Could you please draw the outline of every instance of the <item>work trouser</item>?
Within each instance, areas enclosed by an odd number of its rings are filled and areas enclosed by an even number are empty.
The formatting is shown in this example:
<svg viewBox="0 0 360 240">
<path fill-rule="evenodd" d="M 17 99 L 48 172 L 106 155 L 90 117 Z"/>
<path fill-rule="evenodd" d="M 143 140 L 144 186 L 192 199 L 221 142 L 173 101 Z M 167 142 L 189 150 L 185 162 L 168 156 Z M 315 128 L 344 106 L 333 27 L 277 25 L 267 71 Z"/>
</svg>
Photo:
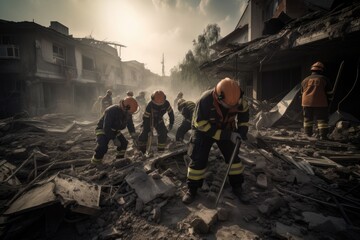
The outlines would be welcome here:
<svg viewBox="0 0 360 240">
<path fill-rule="evenodd" d="M 120 131 L 116 132 L 115 131 L 110 135 L 112 136 L 108 136 L 103 133 L 99 133 L 98 134 L 99 130 L 97 130 L 96 142 L 97 142 L 94 155 L 91 161 L 94 163 L 101 163 L 104 156 L 107 153 L 108 149 L 108 144 L 110 140 L 114 140 L 114 144 L 117 148 L 117 153 L 116 158 L 124 158 L 126 150 L 128 145 L 128 141 L 127 140 Z"/>
<path fill-rule="evenodd" d="M 156 130 L 158 135 L 158 144 L 157 148 L 159 152 L 161 152 L 165 150 L 166 145 L 167 135 L 168 131 L 165 125 L 163 120 L 161 119 L 160 121 L 153 125 Z M 148 135 L 150 132 L 151 131 L 150 124 L 143 124 L 143 128 L 138 138 L 138 144 L 139 150 L 145 153 L 148 139 Z"/>
<path fill-rule="evenodd" d="M 185 135 L 191 128 L 191 121 L 187 119 L 184 119 L 181 124 L 177 130 L 176 135 L 176 141 L 181 141 L 183 140 Z"/>
<path fill-rule="evenodd" d="M 230 159 L 235 147 L 235 144 L 229 140 L 223 140 L 217 141 L 204 133 L 199 131 L 195 130 L 192 134 L 190 141 L 190 145 L 188 150 L 188 154 L 191 159 L 188 169 L 187 180 L 187 184 L 190 191 L 194 192 L 202 186 L 205 175 L 207 168 L 208 159 L 210 150 L 215 141 L 224 157 L 226 163 L 229 163 Z M 231 166 L 229 174 L 229 182 L 233 188 L 241 187 L 244 180 L 243 177 L 244 166 L 242 165 L 241 160 L 238 156 L 239 149 L 236 150 L 235 158 Z"/>
<path fill-rule="evenodd" d="M 304 127 L 304 131 L 308 136 L 312 136 L 313 132 L 313 126 L 315 122 L 315 119 L 317 122 L 317 126 L 319 130 L 319 133 L 321 137 L 326 137 L 329 131 L 328 118 L 328 108 L 326 107 L 303 107 Z"/>
</svg>

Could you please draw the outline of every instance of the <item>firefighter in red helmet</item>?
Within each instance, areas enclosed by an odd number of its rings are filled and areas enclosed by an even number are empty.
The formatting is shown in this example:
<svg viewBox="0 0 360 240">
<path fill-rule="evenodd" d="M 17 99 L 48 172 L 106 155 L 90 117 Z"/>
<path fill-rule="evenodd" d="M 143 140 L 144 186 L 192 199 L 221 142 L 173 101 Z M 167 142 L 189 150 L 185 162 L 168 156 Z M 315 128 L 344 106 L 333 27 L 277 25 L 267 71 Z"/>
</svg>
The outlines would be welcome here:
<svg viewBox="0 0 360 240">
<path fill-rule="evenodd" d="M 304 122 L 304 131 L 307 136 L 311 137 L 313 134 L 313 128 L 314 120 L 317 119 L 317 125 L 319 133 L 319 138 L 323 140 L 326 139 L 329 132 L 329 128 L 328 121 L 329 117 L 328 113 L 328 109 L 331 87 L 330 89 L 329 79 L 323 75 L 324 69 L 324 64 L 320 62 L 315 62 L 311 67 L 311 75 L 307 77 L 303 80 L 301 84 L 302 102 Z"/>
<path fill-rule="evenodd" d="M 238 83 L 230 78 L 225 78 L 220 81 L 214 89 L 204 92 L 196 105 L 193 115 L 192 126 L 193 130 L 190 142 L 188 153 L 191 159 L 188 169 L 187 180 L 188 190 L 181 200 L 186 204 L 192 203 L 197 193 L 197 189 L 201 187 L 206 174 L 207 164 L 210 150 L 213 144 L 217 144 L 224 157 L 226 162 L 228 163 L 234 150 L 236 141 L 241 139 L 246 140 L 247 138 L 249 115 L 249 109 L 247 101 L 242 98 L 242 92 Z M 235 159 L 230 167 L 229 177 L 229 181 L 232 187 L 233 193 L 240 199 L 242 199 L 242 194 L 243 172 L 244 168 L 238 155 L 239 149 L 236 149 Z M 235 120 L 237 117 L 237 124 Z"/>
<path fill-rule="evenodd" d="M 138 147 L 141 152 L 145 153 L 148 139 L 148 135 L 151 130 L 155 128 L 158 134 L 158 146 L 157 148 L 159 152 L 165 151 L 168 129 L 169 131 L 172 129 L 174 122 L 174 113 L 172 108 L 168 100 L 166 100 L 166 96 L 163 91 L 159 90 L 154 92 L 151 96 L 151 101 L 147 105 L 145 111 L 143 115 L 143 127 L 142 131 L 139 136 L 138 141 Z M 169 125 L 167 129 L 166 127 L 163 118 L 164 113 L 168 113 L 169 119 Z"/>
<path fill-rule="evenodd" d="M 132 114 L 137 111 L 138 107 L 137 101 L 133 98 L 127 97 L 119 102 L 119 104 L 115 104 L 111 106 L 106 109 L 103 115 L 100 119 L 95 130 L 97 143 L 94 154 L 91 160 L 91 163 L 96 164 L 101 163 L 104 156 L 108 150 L 108 144 L 110 140 L 113 140 L 115 146 L 117 146 L 117 153 L 116 158 L 124 158 L 128 143 L 127 139 L 123 135 L 120 131 L 126 128 L 130 119 Z"/>
</svg>

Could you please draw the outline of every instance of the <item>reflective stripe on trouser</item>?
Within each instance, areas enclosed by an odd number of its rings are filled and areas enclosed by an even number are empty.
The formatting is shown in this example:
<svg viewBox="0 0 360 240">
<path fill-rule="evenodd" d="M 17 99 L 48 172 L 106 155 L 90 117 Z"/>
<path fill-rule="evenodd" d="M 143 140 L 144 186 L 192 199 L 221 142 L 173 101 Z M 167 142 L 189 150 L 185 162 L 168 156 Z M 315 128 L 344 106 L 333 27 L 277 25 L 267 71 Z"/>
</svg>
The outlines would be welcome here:
<svg viewBox="0 0 360 240">
<path fill-rule="evenodd" d="M 117 156 L 115 157 L 119 158 L 123 158 L 125 155 L 126 150 L 128 145 L 128 141 L 127 140 L 123 135 L 122 133 L 118 133 L 116 137 L 117 141 L 118 140 L 120 144 L 120 146 L 117 146 Z"/>
<path fill-rule="evenodd" d="M 230 159 L 235 146 L 236 145 L 229 140 L 225 140 L 217 141 L 202 132 L 195 130 L 192 134 L 188 151 L 188 155 L 190 156 L 191 160 L 190 165 L 189 163 L 187 182 L 189 189 L 196 189 L 202 186 L 203 180 L 204 179 L 210 150 L 213 144 L 213 143 L 217 143 L 218 146 L 225 159 L 225 162 L 228 163 Z M 231 167 L 231 170 L 229 174 L 229 179 L 231 186 L 235 187 L 241 185 L 243 182 L 243 177 L 242 175 L 244 168 L 238 155 L 239 148 L 235 155 L 236 156 Z"/>
<path fill-rule="evenodd" d="M 159 150 L 157 151 L 164 151 L 165 150 L 166 144 L 164 143 L 158 143 L 157 149 Z"/>
<path fill-rule="evenodd" d="M 324 129 L 327 128 L 325 129 L 329 128 L 329 127 L 328 123 L 324 120 L 318 120 L 317 123 L 318 128 L 320 129 Z"/>
<path fill-rule="evenodd" d="M 102 163 L 102 159 L 98 159 L 94 157 L 96 156 L 93 156 L 91 159 L 91 163 L 94 164 L 98 164 Z"/>
</svg>

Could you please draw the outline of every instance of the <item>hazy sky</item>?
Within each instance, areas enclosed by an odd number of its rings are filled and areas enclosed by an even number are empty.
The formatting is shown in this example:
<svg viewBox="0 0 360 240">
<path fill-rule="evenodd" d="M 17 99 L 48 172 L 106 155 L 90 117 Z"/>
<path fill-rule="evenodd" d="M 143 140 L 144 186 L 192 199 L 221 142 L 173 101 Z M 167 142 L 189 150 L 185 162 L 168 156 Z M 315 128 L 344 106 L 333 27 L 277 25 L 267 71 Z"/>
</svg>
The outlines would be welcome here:
<svg viewBox="0 0 360 240">
<path fill-rule="evenodd" d="M 170 69 L 179 64 L 188 50 L 192 48 L 192 42 L 204 30 L 207 25 L 216 23 L 220 26 L 222 37 L 234 30 L 246 4 L 247 0 L 0 0 L 0 19 L 15 21 L 33 21 L 48 28 L 50 21 L 57 21 L 68 27 L 70 33 L 75 37 L 84 37 L 89 35 L 98 40 L 117 42 L 128 47 L 122 48 L 121 55 L 123 61 L 135 60 L 145 63 L 145 67 L 156 73 L 161 75 L 162 70 L 161 61 L 163 52 L 165 56 L 165 74 L 169 75 Z"/>
</svg>

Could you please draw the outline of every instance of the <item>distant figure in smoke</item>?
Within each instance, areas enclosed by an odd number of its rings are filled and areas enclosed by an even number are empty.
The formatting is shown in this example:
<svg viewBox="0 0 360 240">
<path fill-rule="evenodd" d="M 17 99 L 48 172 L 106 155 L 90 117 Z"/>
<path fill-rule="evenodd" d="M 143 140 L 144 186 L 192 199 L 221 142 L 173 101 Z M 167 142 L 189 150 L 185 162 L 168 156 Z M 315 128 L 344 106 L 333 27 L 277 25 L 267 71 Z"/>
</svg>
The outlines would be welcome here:
<svg viewBox="0 0 360 240">
<path fill-rule="evenodd" d="M 113 104 L 112 101 L 112 94 L 111 90 L 107 90 L 106 95 L 102 98 L 101 105 L 101 113 L 103 113 L 107 107 L 111 106 Z"/>
<path fill-rule="evenodd" d="M 115 146 L 117 146 L 117 152 L 116 159 L 124 158 L 128 143 L 127 139 L 125 138 L 121 132 L 121 130 L 125 129 L 128 125 L 128 121 L 131 119 L 131 115 L 138 109 L 138 105 L 135 99 L 127 97 L 119 102 L 119 104 L 113 105 L 107 108 L 102 116 L 99 121 L 95 130 L 97 141 L 95 152 L 91 160 L 91 163 L 96 164 L 101 163 L 104 156 L 108 150 L 108 144 L 110 140 L 113 140 Z M 130 130 L 128 126 L 129 133 Z"/>
<path fill-rule="evenodd" d="M 173 106 L 174 106 L 174 109 L 177 109 L 177 104 L 179 100 L 183 98 L 183 93 L 181 92 L 179 92 L 176 98 L 175 98 Z"/>
<path fill-rule="evenodd" d="M 174 123 L 174 113 L 170 103 L 166 100 L 166 96 L 163 91 L 159 90 L 154 92 L 151 96 L 151 101 L 147 105 L 145 111 L 143 115 L 143 127 L 142 131 L 139 136 L 138 141 L 138 147 L 141 152 L 145 153 L 149 134 L 155 128 L 158 134 L 158 152 L 164 151 L 166 146 L 167 134 L 172 128 Z M 166 128 L 163 118 L 163 115 L 167 112 L 170 120 L 168 128 Z"/>
<path fill-rule="evenodd" d="M 94 103 L 92 107 L 92 108 L 91 112 L 94 113 L 102 115 L 101 114 L 101 102 L 103 97 L 102 96 L 98 96 L 97 100 Z"/>
<path fill-rule="evenodd" d="M 178 103 L 177 101 L 178 110 L 182 115 L 183 116 L 183 120 L 181 124 L 177 130 L 176 135 L 176 141 L 178 141 L 182 142 L 186 133 L 191 129 L 191 123 L 195 107 L 195 103 L 191 101 L 187 101 L 184 99 L 179 99 Z"/>
<path fill-rule="evenodd" d="M 127 91 L 126 95 L 129 97 L 133 97 L 134 95 L 135 94 L 131 91 Z"/>
<path fill-rule="evenodd" d="M 146 92 L 142 91 L 140 92 L 139 92 L 138 96 L 135 97 L 141 108 L 142 107 L 144 108 L 146 105 L 145 93 Z"/>
<path fill-rule="evenodd" d="M 330 94 L 330 88 L 329 79 L 323 75 L 324 69 L 324 64 L 320 62 L 315 62 L 311 67 L 311 75 L 307 77 L 303 80 L 301 84 L 302 102 L 304 121 L 304 131 L 307 136 L 311 137 L 313 133 L 313 129 L 314 119 L 318 120 L 317 121 L 317 126 L 319 130 L 320 139 L 323 140 L 328 138 L 327 136 L 329 131 L 328 118 L 329 120 L 328 105 Z"/>
</svg>

